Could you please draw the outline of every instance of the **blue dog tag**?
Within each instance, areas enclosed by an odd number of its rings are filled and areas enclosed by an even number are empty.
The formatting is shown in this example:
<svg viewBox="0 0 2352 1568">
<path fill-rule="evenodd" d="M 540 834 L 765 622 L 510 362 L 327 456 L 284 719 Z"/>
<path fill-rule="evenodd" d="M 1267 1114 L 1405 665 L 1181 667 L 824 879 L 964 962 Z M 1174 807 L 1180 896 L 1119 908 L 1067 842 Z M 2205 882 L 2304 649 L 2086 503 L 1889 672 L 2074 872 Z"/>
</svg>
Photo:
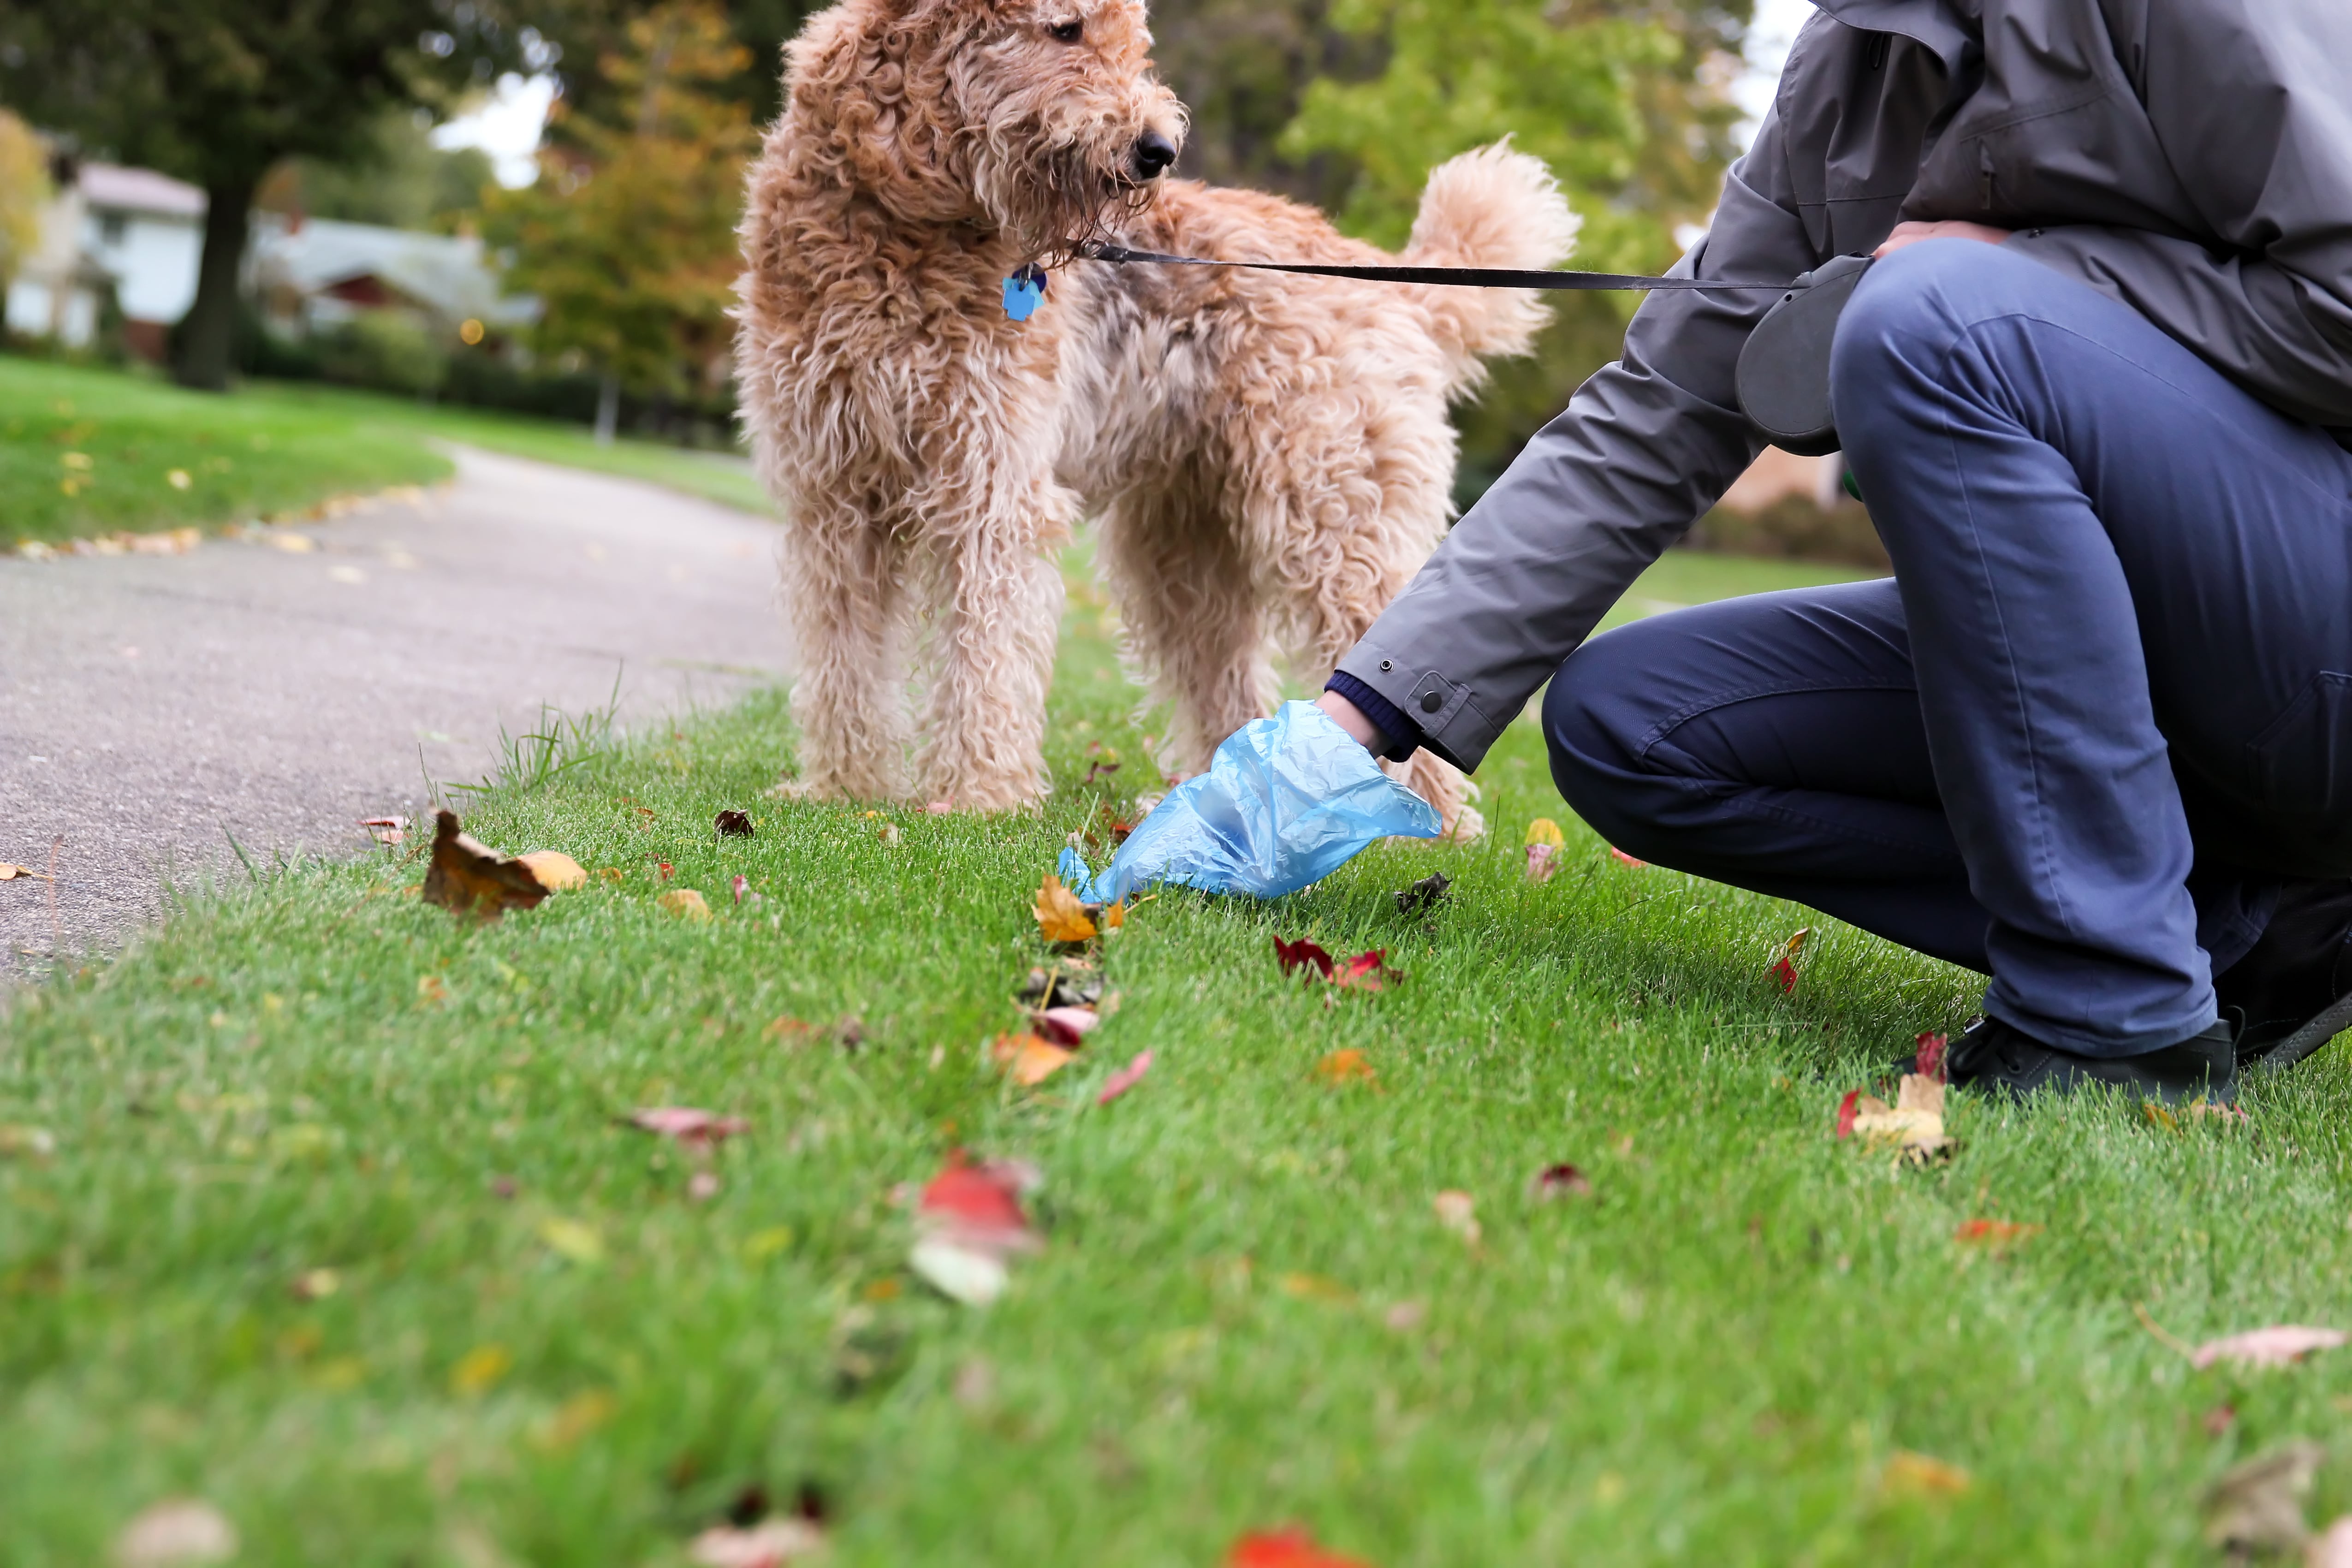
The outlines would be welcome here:
<svg viewBox="0 0 2352 1568">
<path fill-rule="evenodd" d="M 1017 322 L 1028 321 L 1042 304 L 1045 291 L 1047 275 L 1039 268 L 1031 265 L 1006 278 L 1003 283 L 1003 302 L 1008 318 Z"/>
</svg>

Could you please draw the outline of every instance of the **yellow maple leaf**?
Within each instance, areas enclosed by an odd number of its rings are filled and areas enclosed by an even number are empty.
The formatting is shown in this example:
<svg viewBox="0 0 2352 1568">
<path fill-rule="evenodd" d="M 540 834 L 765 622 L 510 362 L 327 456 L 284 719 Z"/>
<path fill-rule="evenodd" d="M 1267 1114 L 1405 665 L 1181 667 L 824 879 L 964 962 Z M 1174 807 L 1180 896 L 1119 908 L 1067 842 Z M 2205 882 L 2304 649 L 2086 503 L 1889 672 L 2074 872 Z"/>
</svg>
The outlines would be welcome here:
<svg viewBox="0 0 2352 1568">
<path fill-rule="evenodd" d="M 1034 901 L 1034 912 L 1042 937 L 1050 942 L 1076 943 L 1089 941 L 1097 935 L 1097 927 L 1078 897 L 1064 887 L 1056 875 L 1047 874 Z"/>
<path fill-rule="evenodd" d="M 1563 848 L 1565 842 L 1563 831 L 1555 821 L 1547 817 L 1538 817 L 1529 824 L 1524 841 L 1525 846 L 1548 846 L 1555 849 Z"/>
<path fill-rule="evenodd" d="M 1051 1043 L 1034 1034 L 1001 1036 L 992 1045 L 992 1055 L 996 1064 L 1023 1087 L 1035 1087 L 1075 1058 L 1075 1052 Z"/>
</svg>

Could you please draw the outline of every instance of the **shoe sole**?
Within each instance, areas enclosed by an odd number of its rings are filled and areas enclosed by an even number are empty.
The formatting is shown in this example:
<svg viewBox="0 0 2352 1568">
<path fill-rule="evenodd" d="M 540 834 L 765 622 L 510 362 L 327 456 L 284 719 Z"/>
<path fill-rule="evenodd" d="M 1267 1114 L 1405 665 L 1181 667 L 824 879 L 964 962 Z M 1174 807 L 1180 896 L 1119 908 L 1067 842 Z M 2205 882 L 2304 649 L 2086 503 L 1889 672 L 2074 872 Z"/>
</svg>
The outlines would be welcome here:
<svg viewBox="0 0 2352 1568">
<path fill-rule="evenodd" d="M 2265 1075 L 2283 1072 L 2295 1066 L 2330 1042 L 2336 1035 L 2352 1025 L 2352 994 L 2347 994 L 2248 1066 L 2252 1072 Z"/>
</svg>

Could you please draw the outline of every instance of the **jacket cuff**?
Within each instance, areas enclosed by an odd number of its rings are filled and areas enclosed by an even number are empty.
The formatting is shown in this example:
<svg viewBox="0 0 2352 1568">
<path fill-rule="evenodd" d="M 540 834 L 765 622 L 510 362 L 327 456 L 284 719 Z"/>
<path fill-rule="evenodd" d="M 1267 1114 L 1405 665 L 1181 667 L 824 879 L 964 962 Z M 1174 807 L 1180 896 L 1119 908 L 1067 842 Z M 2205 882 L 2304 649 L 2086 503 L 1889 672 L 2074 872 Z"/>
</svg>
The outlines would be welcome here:
<svg viewBox="0 0 2352 1568">
<path fill-rule="evenodd" d="M 1405 721 L 1407 731 L 1417 737 L 1419 744 L 1465 773 L 1472 772 L 1500 735 L 1500 729 L 1475 701 L 1469 687 L 1433 668 L 1412 663 L 1367 637 L 1340 660 L 1333 679 L 1344 676 L 1363 686 Z M 1369 707 L 1343 690 L 1387 734 L 1387 723 Z"/>
<path fill-rule="evenodd" d="M 1421 745 L 1420 731 L 1407 716 L 1370 686 L 1341 670 L 1335 670 L 1324 689 L 1337 693 L 1359 709 L 1381 731 L 1387 746 L 1378 753 L 1390 762 L 1406 762 Z"/>
</svg>

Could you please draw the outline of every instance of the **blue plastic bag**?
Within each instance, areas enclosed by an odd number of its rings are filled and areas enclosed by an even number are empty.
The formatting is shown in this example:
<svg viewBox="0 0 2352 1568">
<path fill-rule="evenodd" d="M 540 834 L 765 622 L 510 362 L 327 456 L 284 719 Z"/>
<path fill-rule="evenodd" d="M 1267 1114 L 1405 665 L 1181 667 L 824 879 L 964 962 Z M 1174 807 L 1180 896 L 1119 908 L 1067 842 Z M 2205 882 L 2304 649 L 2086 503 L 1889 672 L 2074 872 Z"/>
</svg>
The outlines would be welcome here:
<svg viewBox="0 0 2352 1568">
<path fill-rule="evenodd" d="M 1063 851 L 1061 879 L 1086 902 L 1109 903 L 1162 883 L 1269 899 L 1297 890 L 1325 878 L 1381 837 L 1438 837 L 1443 826 L 1435 808 L 1385 774 L 1367 750 L 1314 704 L 1294 700 L 1273 717 L 1250 722 L 1218 747 L 1209 771 L 1180 784 L 1137 826 L 1099 878 L 1092 876 L 1074 848 Z"/>
</svg>

